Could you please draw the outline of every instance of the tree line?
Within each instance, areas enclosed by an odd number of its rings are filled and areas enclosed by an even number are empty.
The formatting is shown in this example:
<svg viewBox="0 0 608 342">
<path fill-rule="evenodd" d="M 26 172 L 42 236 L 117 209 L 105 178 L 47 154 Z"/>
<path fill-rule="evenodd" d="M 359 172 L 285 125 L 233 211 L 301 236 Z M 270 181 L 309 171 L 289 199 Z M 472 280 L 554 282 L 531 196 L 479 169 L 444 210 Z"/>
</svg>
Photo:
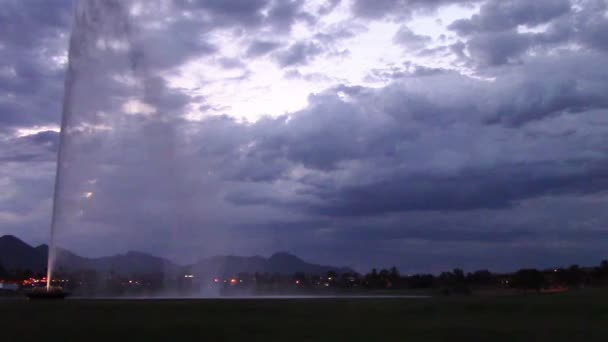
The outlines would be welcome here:
<svg viewBox="0 0 608 342">
<path fill-rule="evenodd" d="M 599 287 L 608 286 L 608 259 L 595 267 L 581 267 L 575 264 L 570 267 L 540 270 L 529 268 L 510 273 L 493 273 L 485 269 L 468 273 L 459 268 L 437 274 L 424 274 L 402 275 L 396 267 L 381 269 L 374 269 L 364 274 L 353 272 L 339 273 L 333 270 L 321 275 L 299 272 L 289 275 L 274 273 L 240 273 L 224 279 L 212 276 L 152 273 L 144 274 L 119 275 L 113 272 L 102 274 L 94 270 L 87 270 L 70 273 L 64 272 L 57 274 L 65 282 L 60 284 L 77 293 L 85 295 L 106 294 L 104 295 L 149 294 L 170 290 L 176 290 L 185 293 L 195 293 L 204 288 L 219 288 L 223 294 L 242 293 L 248 294 L 325 292 L 380 291 L 416 290 L 446 294 L 467 294 L 483 290 L 504 290 L 539 291 L 562 289 L 574 289 L 584 287 Z M 9 271 L 0 264 L 0 280 L 21 282 L 32 277 L 42 279 L 45 274 L 35 274 L 29 270 L 14 269 Z"/>
</svg>

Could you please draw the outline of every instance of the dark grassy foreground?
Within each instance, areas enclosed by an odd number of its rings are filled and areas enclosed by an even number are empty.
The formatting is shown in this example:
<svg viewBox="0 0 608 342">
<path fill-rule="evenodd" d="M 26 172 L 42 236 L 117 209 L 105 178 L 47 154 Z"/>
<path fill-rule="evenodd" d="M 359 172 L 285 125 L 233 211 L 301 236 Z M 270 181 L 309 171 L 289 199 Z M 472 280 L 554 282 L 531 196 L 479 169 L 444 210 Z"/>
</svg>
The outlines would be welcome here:
<svg viewBox="0 0 608 342">
<path fill-rule="evenodd" d="M 0 341 L 7 341 L 226 341 L 511 341 L 608 341 L 608 292 L 593 291 L 550 296 L 482 297 L 421 299 L 343 299 L 281 300 L 184 300 L 110 301 L 68 300 L 64 302 L 29 302 L 25 300 L 0 300 Z"/>
</svg>

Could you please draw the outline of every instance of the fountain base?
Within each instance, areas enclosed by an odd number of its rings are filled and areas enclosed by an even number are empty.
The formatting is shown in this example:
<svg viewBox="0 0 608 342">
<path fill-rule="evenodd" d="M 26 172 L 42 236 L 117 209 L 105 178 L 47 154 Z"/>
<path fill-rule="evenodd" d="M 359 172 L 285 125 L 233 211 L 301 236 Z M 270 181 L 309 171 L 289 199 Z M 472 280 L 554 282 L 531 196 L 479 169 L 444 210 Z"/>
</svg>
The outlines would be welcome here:
<svg viewBox="0 0 608 342">
<path fill-rule="evenodd" d="M 51 289 L 43 288 L 40 289 L 35 289 L 31 291 L 26 293 L 26 296 L 31 300 L 63 300 L 70 294 L 61 288 L 49 288 Z"/>
</svg>

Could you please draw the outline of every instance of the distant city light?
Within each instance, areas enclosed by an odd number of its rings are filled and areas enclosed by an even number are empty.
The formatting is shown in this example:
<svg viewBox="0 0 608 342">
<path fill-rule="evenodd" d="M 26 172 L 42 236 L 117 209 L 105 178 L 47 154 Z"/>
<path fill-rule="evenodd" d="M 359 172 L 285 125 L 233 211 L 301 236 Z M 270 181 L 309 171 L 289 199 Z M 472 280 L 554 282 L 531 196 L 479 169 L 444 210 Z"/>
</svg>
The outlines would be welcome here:
<svg viewBox="0 0 608 342">
<path fill-rule="evenodd" d="M 93 197 L 94 193 L 92 192 L 85 192 L 84 195 L 85 198 L 89 199 Z"/>
<path fill-rule="evenodd" d="M 190 274 L 186 274 L 188 275 L 184 275 L 184 278 L 194 278 L 194 275 Z"/>
</svg>

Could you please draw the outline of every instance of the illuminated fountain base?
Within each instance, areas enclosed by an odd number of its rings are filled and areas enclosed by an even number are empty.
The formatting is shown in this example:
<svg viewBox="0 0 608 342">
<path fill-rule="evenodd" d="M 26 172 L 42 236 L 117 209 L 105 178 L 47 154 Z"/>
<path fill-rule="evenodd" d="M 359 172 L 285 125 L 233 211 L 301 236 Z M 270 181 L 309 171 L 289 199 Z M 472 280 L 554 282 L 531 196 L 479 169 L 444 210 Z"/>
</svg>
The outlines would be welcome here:
<svg viewBox="0 0 608 342">
<path fill-rule="evenodd" d="M 62 289 L 64 288 L 57 287 L 53 287 L 49 288 L 43 287 L 45 288 L 37 288 L 30 291 L 25 294 L 31 300 L 63 300 L 70 294 Z"/>
</svg>

